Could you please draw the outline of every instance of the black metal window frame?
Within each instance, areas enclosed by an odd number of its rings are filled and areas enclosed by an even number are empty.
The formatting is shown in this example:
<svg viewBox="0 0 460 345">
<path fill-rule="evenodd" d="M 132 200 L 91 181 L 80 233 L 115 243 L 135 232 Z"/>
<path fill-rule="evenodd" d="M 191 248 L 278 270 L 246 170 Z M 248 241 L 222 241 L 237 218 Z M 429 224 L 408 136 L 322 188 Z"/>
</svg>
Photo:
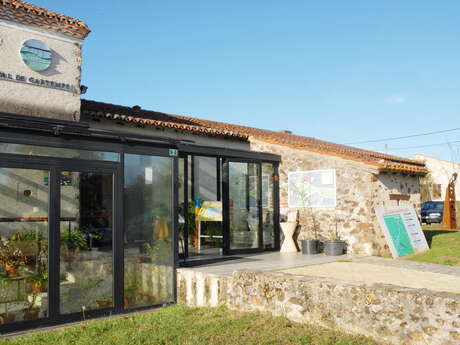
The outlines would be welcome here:
<svg viewBox="0 0 460 345">
<path fill-rule="evenodd" d="M 184 184 L 183 188 L 184 194 L 184 225 L 185 229 L 184 234 L 184 246 L 183 253 L 180 257 L 180 265 L 187 265 L 188 256 L 188 210 L 189 198 L 194 196 L 193 185 L 194 170 L 193 167 L 194 156 L 217 158 L 217 171 L 218 197 L 223 203 L 223 255 L 226 256 L 261 252 L 280 251 L 280 235 L 279 220 L 280 216 L 279 197 L 279 176 L 278 172 L 279 168 L 280 157 L 276 155 L 257 152 L 223 149 L 207 147 L 199 147 L 187 145 L 178 145 L 183 149 L 179 151 L 184 163 Z M 259 248 L 231 250 L 229 244 L 229 235 L 230 229 L 228 209 L 228 161 L 237 162 L 252 163 L 257 164 L 258 174 L 258 187 L 259 199 L 262 200 L 262 164 L 273 164 L 273 177 L 274 213 L 273 218 L 275 243 L 274 248 L 266 249 L 263 248 L 263 233 L 262 210 L 261 206 L 259 209 Z M 192 167 L 191 171 L 192 175 L 192 195 L 189 197 L 188 174 L 188 157 L 191 156 Z M 193 265 L 199 265 L 201 260 L 194 260 Z M 222 152 L 229 154 L 224 156 Z M 209 260 L 203 260 L 204 264 Z"/>
<path fill-rule="evenodd" d="M 12 154 L 0 153 L 0 167 L 5 167 L 48 170 L 50 175 L 49 206 L 48 214 L 49 220 L 49 244 L 50 248 L 49 267 L 50 272 L 49 285 L 53 286 L 49 294 L 49 309 L 50 315 L 46 318 L 28 321 L 21 321 L 0 326 L 0 334 L 82 320 L 88 318 L 124 313 L 129 313 L 159 307 L 165 304 L 154 305 L 124 310 L 123 305 L 123 293 L 124 249 L 123 238 L 124 216 L 123 199 L 124 177 L 124 154 L 132 154 L 171 157 L 173 161 L 172 177 L 173 199 L 172 211 L 173 215 L 173 251 L 174 255 L 173 280 L 173 303 L 177 302 L 177 284 L 176 269 L 179 263 L 178 236 L 178 224 L 179 158 L 184 157 L 185 170 L 188 174 L 187 159 L 188 155 L 216 157 L 218 178 L 222 180 L 224 173 L 223 164 L 226 159 L 246 159 L 258 163 L 273 163 L 275 171 L 274 181 L 275 225 L 275 250 L 279 250 L 279 185 L 277 176 L 280 156 L 268 153 L 196 145 L 187 140 L 178 140 L 165 137 L 146 136 L 120 132 L 91 129 L 88 124 L 0 113 L 0 142 L 82 150 L 116 152 L 120 154 L 120 161 L 89 160 L 74 158 L 64 158 L 49 156 L 32 156 L 21 154 Z M 114 307 L 106 310 L 92 310 L 84 314 L 78 313 L 59 315 L 59 235 L 57 222 L 60 209 L 59 201 L 60 197 L 59 175 L 61 170 L 90 171 L 101 171 L 112 172 L 114 177 L 114 209 L 119 210 L 114 217 L 114 227 L 121 230 L 113 231 Z M 225 194 L 222 182 L 218 190 L 222 200 Z M 179 156 L 171 156 L 169 149 L 179 150 Z M 188 202 L 188 186 L 185 186 L 185 202 Z"/>
<path fill-rule="evenodd" d="M 174 255 L 173 270 L 173 297 L 171 303 L 175 303 L 177 299 L 177 286 L 176 270 L 178 263 L 177 235 L 178 231 L 177 215 L 178 177 L 178 157 L 171 157 L 168 152 L 172 145 L 155 145 L 137 142 L 119 143 L 112 141 L 86 139 L 70 136 L 62 136 L 38 135 L 22 130 L 0 131 L 0 142 L 62 148 L 116 152 L 120 154 L 120 162 L 44 156 L 32 156 L 21 154 L 0 153 L 0 167 L 5 168 L 32 169 L 49 171 L 50 179 L 48 201 L 48 219 L 49 251 L 48 264 L 49 270 L 48 317 L 34 320 L 20 321 L 0 326 L 0 335 L 22 330 L 56 325 L 115 314 L 130 313 L 142 310 L 154 309 L 165 305 L 164 303 L 127 309 L 123 309 L 124 275 L 124 245 L 123 241 L 124 225 L 123 199 L 124 177 L 124 154 L 135 154 L 168 157 L 172 159 L 173 167 L 171 173 L 172 182 L 173 250 Z M 98 172 L 112 173 L 114 177 L 113 193 L 114 197 L 114 211 L 113 252 L 113 289 L 114 306 L 111 308 L 87 311 L 84 315 L 80 312 L 60 315 L 59 310 L 59 266 L 60 256 L 59 251 L 60 239 L 58 222 L 60 211 L 60 187 L 58 182 L 61 171 Z"/>
</svg>

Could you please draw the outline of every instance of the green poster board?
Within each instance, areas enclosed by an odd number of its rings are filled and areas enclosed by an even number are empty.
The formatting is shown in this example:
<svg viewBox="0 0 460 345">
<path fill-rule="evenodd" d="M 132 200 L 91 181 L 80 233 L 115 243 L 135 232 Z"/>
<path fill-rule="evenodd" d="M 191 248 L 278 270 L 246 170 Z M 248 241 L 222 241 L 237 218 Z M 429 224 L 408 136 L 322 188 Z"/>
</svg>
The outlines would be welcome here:
<svg viewBox="0 0 460 345">
<path fill-rule="evenodd" d="M 381 228 L 385 236 L 393 257 L 396 258 L 416 254 L 429 250 L 428 244 L 421 228 L 419 220 L 414 208 L 411 206 L 398 206 L 386 207 L 380 206 L 375 208 L 376 214 Z"/>
<path fill-rule="evenodd" d="M 391 237 L 392 237 L 395 248 L 399 256 L 403 256 L 410 255 L 414 253 L 409 237 L 406 230 L 405 225 L 400 214 L 395 214 L 391 215 L 386 215 L 383 217 Z"/>
</svg>

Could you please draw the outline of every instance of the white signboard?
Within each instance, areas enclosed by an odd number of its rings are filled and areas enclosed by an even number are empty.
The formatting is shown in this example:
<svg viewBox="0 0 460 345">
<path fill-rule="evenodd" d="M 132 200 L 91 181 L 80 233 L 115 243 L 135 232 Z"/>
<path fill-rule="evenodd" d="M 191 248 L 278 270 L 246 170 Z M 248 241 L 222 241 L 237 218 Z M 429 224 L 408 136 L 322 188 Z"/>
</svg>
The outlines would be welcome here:
<svg viewBox="0 0 460 345">
<path fill-rule="evenodd" d="M 416 213 L 412 206 L 398 206 L 388 207 L 378 206 L 375 209 L 381 228 L 384 233 L 390 248 L 393 257 L 395 258 L 415 254 L 429 250 L 429 248 Z"/>
<path fill-rule="evenodd" d="M 288 175 L 288 204 L 290 208 L 319 207 L 336 207 L 336 171 L 332 169 L 328 170 L 318 170 L 289 172 Z"/>
</svg>

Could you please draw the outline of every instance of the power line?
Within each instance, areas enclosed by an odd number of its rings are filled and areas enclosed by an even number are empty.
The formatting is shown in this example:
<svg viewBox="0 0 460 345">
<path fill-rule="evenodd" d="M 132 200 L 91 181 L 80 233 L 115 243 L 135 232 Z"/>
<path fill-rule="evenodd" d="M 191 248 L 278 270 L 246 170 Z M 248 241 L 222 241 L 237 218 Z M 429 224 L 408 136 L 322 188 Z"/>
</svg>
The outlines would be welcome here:
<svg viewBox="0 0 460 345">
<path fill-rule="evenodd" d="M 460 130 L 460 128 L 455 128 L 451 129 L 436 131 L 418 134 L 405 136 L 397 137 L 382 139 L 370 140 L 366 141 L 352 142 L 344 143 L 345 145 L 360 144 L 371 143 L 389 141 L 403 139 L 417 137 L 443 133 L 449 132 L 456 131 Z"/>
<path fill-rule="evenodd" d="M 448 145 L 454 143 L 460 143 L 460 141 L 450 141 L 452 142 L 434 144 L 422 145 L 416 146 L 402 147 L 392 148 L 388 148 L 388 150 L 400 150 L 409 149 L 424 148 L 437 146 L 441 146 Z"/>
</svg>

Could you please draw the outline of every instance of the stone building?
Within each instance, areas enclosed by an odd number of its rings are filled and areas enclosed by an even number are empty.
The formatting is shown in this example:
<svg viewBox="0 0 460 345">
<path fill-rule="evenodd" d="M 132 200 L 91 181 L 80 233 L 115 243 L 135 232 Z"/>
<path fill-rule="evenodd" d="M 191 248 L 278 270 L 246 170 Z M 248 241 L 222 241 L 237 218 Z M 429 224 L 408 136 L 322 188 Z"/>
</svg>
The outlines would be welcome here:
<svg viewBox="0 0 460 345">
<path fill-rule="evenodd" d="M 285 217 L 291 209 L 299 211 L 300 221 L 299 239 L 314 239 L 316 230 L 318 240 L 331 239 L 337 229 L 339 237 L 347 241 L 349 252 L 355 254 L 380 255 L 389 253 L 385 238 L 378 224 L 374 211 L 375 206 L 412 205 L 417 209 L 420 205 L 420 190 L 419 177 L 428 173 L 424 164 L 418 161 L 345 146 L 297 135 L 284 131 L 273 131 L 195 118 L 145 110 L 138 106 L 132 108 L 86 100 L 82 100 L 82 120 L 92 122 L 96 127 L 111 129 L 122 126 L 125 130 L 141 133 L 159 131 L 165 136 L 190 140 L 200 143 L 224 147 L 231 147 L 258 152 L 274 153 L 282 158 L 279 166 L 280 206 L 281 215 Z M 288 196 L 288 172 L 309 171 L 314 170 L 335 170 L 336 180 L 336 207 L 311 207 L 307 206 L 296 208 L 289 207 Z M 405 196 L 404 200 L 390 200 L 390 194 Z"/>
<path fill-rule="evenodd" d="M 291 210 L 300 210 L 300 238 L 313 238 L 315 230 L 320 239 L 330 238 L 335 232 L 348 243 L 348 251 L 355 254 L 381 254 L 388 251 L 374 215 L 374 206 L 395 204 L 394 196 L 417 207 L 420 202 L 419 177 L 427 172 L 424 164 L 416 161 L 348 147 L 292 134 L 145 110 L 138 106 L 128 107 L 81 99 L 81 48 L 89 29 L 82 21 L 17 0 L 0 0 L 0 251 L 0 273 L 5 281 L 0 287 L 1 333 L 154 307 L 176 302 L 176 269 L 178 265 L 201 263 L 207 258 L 218 261 L 225 256 L 280 250 L 279 221 Z M 35 292 L 33 286 L 38 278 L 43 289 Z"/>
</svg>

